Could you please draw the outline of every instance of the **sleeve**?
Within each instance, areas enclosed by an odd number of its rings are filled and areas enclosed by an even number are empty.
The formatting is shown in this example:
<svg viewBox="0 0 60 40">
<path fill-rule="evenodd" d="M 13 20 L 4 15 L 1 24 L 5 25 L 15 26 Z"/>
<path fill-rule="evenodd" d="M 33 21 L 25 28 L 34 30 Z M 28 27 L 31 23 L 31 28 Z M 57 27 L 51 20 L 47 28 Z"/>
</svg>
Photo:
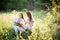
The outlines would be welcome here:
<svg viewBox="0 0 60 40">
<path fill-rule="evenodd" d="M 12 24 L 13 27 L 16 33 L 18 32 L 16 24 L 16 22 L 19 20 L 15 19 L 14 20 Z"/>
<path fill-rule="evenodd" d="M 18 19 L 15 19 L 14 22 L 18 22 Z"/>
<path fill-rule="evenodd" d="M 15 19 L 13 22 L 13 26 L 16 26 L 16 24 L 18 21 L 18 19 Z"/>
</svg>

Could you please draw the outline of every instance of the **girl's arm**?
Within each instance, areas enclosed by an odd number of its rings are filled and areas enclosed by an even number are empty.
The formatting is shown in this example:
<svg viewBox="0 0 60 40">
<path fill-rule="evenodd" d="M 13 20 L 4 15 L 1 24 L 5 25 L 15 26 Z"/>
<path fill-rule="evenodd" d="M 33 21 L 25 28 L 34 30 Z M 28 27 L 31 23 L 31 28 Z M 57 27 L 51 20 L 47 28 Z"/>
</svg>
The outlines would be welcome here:
<svg viewBox="0 0 60 40">
<path fill-rule="evenodd" d="M 28 19 L 25 21 L 27 25 L 28 22 L 29 25 L 29 19 Z"/>
<path fill-rule="evenodd" d="M 17 26 L 22 27 L 23 27 L 20 23 L 16 23 Z"/>
</svg>

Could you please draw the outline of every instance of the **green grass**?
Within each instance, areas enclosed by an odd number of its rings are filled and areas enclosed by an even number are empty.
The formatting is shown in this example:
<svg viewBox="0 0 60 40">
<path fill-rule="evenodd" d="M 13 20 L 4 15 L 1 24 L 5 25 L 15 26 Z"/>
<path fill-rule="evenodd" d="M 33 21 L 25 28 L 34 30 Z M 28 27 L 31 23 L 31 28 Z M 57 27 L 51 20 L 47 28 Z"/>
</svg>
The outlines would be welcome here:
<svg viewBox="0 0 60 40">
<path fill-rule="evenodd" d="M 48 23 L 44 21 L 46 20 L 42 20 L 46 17 L 47 11 L 37 11 L 33 10 L 35 11 L 31 11 L 34 21 L 34 26 L 32 28 L 32 33 L 29 37 L 29 40 L 53 40 L 52 37 L 51 30 L 48 26 Z M 14 19 L 18 17 L 18 13 L 20 12 L 14 11 L 10 12 L 5 13 L 7 12 L 3 13 L 5 12 L 0 12 L 0 40 L 25 40 L 22 38 L 23 39 L 19 39 L 19 36 L 15 35 L 15 34 L 12 24 Z M 24 11 L 23 14 L 25 17 L 26 18 L 27 17 Z M 2 13 L 2 14 L 1 15 L 1 13 Z"/>
</svg>

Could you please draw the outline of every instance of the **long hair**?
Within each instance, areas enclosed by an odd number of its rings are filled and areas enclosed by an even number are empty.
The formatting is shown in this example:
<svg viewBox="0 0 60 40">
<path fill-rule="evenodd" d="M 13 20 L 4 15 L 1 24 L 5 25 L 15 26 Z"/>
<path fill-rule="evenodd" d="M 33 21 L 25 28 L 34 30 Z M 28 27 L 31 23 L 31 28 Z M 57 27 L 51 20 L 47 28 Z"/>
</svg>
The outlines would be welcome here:
<svg viewBox="0 0 60 40">
<path fill-rule="evenodd" d="M 20 13 L 22 19 L 24 19 L 23 15 L 24 14 Z"/>
<path fill-rule="evenodd" d="M 32 16 L 30 12 L 26 12 L 26 13 L 28 17 L 30 22 L 32 20 Z"/>
</svg>

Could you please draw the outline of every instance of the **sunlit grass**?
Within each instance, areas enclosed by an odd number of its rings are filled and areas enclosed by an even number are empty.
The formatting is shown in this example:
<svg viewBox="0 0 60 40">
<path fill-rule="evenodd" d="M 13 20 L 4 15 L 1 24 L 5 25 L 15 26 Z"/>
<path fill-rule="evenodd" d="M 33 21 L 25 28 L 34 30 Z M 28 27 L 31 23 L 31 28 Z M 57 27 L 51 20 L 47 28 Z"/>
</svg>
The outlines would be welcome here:
<svg viewBox="0 0 60 40">
<path fill-rule="evenodd" d="M 48 27 L 48 24 L 45 23 L 45 20 L 43 20 L 44 17 L 43 17 L 44 16 L 43 14 L 44 14 L 44 12 L 37 12 L 35 13 L 34 11 L 31 11 L 32 12 L 32 15 L 34 20 L 34 26 L 32 27 L 32 33 L 31 36 L 29 36 L 29 40 L 52 40 L 52 35 L 51 35 L 51 31 L 50 28 Z M 0 31 L 0 36 L 2 34 L 2 36 L 4 36 L 6 34 L 6 31 L 8 33 L 9 32 L 9 36 L 6 35 L 7 38 L 6 38 L 6 40 L 10 38 L 10 40 L 13 40 L 14 38 L 11 38 L 11 35 L 13 37 L 14 32 L 13 31 L 12 29 L 13 29 L 13 27 L 12 24 L 14 19 L 18 17 L 18 14 L 19 12 L 16 11 L 12 11 L 11 13 L 3 13 L 3 14 L 0 14 L 0 29 L 1 31 Z M 26 13 L 25 12 L 23 12 L 24 18 L 26 19 L 27 16 L 26 16 Z M 3 38 L 3 37 L 0 37 L 0 38 Z M 18 40 L 18 39 L 15 39 L 15 40 Z M 11 31 L 9 32 L 9 30 Z M 42 17 L 42 20 L 41 17 Z M 17 38 L 17 37 L 14 37 Z M 6 30 L 4 31 L 4 30 Z M 43 15 L 43 16 L 42 15 Z M 2 39 L 1 39 L 2 40 Z"/>
</svg>

